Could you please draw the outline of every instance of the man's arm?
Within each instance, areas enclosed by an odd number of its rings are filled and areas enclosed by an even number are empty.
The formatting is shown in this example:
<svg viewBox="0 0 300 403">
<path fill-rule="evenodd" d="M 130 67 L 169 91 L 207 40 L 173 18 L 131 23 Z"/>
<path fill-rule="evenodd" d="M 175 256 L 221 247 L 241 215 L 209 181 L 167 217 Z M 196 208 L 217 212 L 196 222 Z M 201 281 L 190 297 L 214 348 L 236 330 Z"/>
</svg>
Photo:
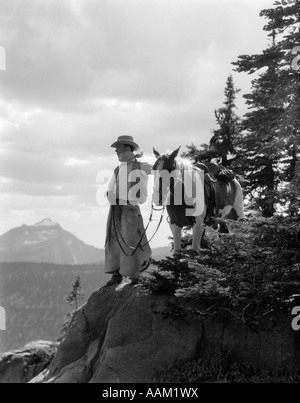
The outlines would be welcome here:
<svg viewBox="0 0 300 403">
<path fill-rule="evenodd" d="M 152 174 L 152 170 L 153 168 L 152 164 L 146 163 L 148 162 L 145 162 L 141 163 L 141 169 L 146 172 L 147 175 L 151 175 Z"/>
<path fill-rule="evenodd" d="M 109 183 L 108 187 L 107 196 L 108 200 L 111 205 L 116 205 L 116 186 L 117 182 L 115 173 L 114 173 Z"/>
</svg>

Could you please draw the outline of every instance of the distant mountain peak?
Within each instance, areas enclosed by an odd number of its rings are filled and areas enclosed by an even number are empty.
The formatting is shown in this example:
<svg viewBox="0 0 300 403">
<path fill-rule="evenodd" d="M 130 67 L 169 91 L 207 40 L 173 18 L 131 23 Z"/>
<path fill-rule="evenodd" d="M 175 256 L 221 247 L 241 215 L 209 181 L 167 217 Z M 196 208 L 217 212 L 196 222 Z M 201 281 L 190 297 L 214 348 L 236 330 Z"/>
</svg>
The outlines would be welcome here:
<svg viewBox="0 0 300 403">
<path fill-rule="evenodd" d="M 51 220 L 52 219 L 46 218 L 32 226 L 37 227 L 50 227 L 57 226 L 60 225 L 56 223 Z"/>
<path fill-rule="evenodd" d="M 71 233 L 63 229 L 60 224 L 53 222 L 50 218 L 46 218 L 41 221 L 33 225 L 25 225 L 11 230 L 0 237 L 0 262 L 28 262 L 47 263 L 67 265 L 78 264 L 96 264 L 101 263 L 104 259 L 104 251 L 86 244 Z"/>
</svg>

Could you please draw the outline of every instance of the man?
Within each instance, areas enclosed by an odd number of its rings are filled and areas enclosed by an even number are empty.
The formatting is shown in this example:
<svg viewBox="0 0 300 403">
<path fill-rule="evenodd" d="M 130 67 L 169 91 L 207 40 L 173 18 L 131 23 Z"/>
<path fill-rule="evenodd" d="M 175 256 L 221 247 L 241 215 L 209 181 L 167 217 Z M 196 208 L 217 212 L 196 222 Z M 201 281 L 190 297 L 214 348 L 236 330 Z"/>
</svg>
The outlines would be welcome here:
<svg viewBox="0 0 300 403">
<path fill-rule="evenodd" d="M 123 281 L 123 277 L 129 278 L 133 284 L 137 282 L 141 269 L 145 269 L 149 265 L 151 258 L 151 249 L 148 243 L 144 228 L 143 220 L 139 205 L 145 203 L 147 199 L 148 176 L 151 172 L 152 168 L 150 164 L 138 161 L 142 154 L 139 154 L 140 148 L 131 136 L 120 136 L 118 140 L 110 147 L 115 148 L 120 164 L 116 169 L 110 182 L 107 194 L 108 199 L 111 205 L 107 225 L 107 232 L 105 250 L 105 272 L 112 274 L 112 279 L 106 284 L 109 286 L 119 284 Z"/>
</svg>

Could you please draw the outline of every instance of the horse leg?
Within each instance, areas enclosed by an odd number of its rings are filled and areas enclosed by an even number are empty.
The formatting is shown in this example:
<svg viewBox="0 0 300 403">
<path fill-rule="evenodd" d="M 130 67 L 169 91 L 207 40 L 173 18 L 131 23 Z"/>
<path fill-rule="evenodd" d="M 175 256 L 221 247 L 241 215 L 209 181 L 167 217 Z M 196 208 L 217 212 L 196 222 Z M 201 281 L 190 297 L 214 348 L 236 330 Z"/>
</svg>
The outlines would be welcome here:
<svg viewBox="0 0 300 403">
<path fill-rule="evenodd" d="M 216 219 L 217 227 L 219 233 L 228 234 L 229 232 L 229 230 L 225 221 L 223 220 L 227 218 L 231 218 L 230 215 L 233 207 L 232 205 L 228 205 L 223 208 L 223 209 L 219 211 L 219 217 Z"/>
<path fill-rule="evenodd" d="M 171 224 L 170 227 L 173 235 L 174 243 L 174 254 L 177 252 L 181 252 L 181 242 L 182 232 L 182 228 L 181 228 L 174 224 Z"/>
<path fill-rule="evenodd" d="M 219 226 L 219 233 L 224 234 L 229 234 L 230 232 L 225 221 L 220 221 Z"/>
<path fill-rule="evenodd" d="M 243 190 L 239 182 L 237 182 L 237 189 L 236 198 L 234 203 L 234 207 L 236 211 L 238 218 L 241 219 L 245 218 L 244 211 L 244 201 Z"/>
<path fill-rule="evenodd" d="M 204 231 L 204 217 L 203 215 L 196 218 L 196 222 L 193 228 L 193 237 L 192 250 L 199 251 L 201 247 L 201 242 L 203 237 Z"/>
<path fill-rule="evenodd" d="M 201 249 L 208 249 L 209 245 L 208 247 L 208 242 L 205 238 L 206 230 L 205 226 L 204 228 L 201 241 Z"/>
</svg>

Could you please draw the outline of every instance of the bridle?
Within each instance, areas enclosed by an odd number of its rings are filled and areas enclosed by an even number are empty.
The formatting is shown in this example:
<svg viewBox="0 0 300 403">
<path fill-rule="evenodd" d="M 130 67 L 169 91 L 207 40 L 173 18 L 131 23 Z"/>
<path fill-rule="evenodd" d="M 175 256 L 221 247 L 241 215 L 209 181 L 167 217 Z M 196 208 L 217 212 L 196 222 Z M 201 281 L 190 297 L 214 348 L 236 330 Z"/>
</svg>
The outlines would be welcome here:
<svg viewBox="0 0 300 403">
<path fill-rule="evenodd" d="M 124 254 L 128 257 L 132 257 L 135 255 L 139 248 L 143 248 L 149 244 L 153 239 L 157 233 L 162 223 L 166 210 L 166 206 L 164 205 L 160 208 L 156 208 L 153 202 L 151 206 L 151 211 L 148 223 L 136 247 L 128 245 L 121 233 L 117 228 L 115 217 L 115 212 L 113 208 L 112 215 L 113 227 L 117 242 L 120 248 Z M 153 220 L 153 216 L 155 211 L 160 211 L 161 213 L 160 219 L 157 227 L 152 237 L 144 244 L 142 244 L 143 240 L 150 225 Z M 132 250 L 133 250 L 131 254 L 128 254 L 124 249 L 123 245 Z M 170 171 L 174 170 L 176 167 L 176 163 L 174 160 Z M 157 170 L 158 160 L 153 167 L 154 170 Z M 171 188 L 170 192 L 171 194 Z"/>
<path fill-rule="evenodd" d="M 168 171 L 170 173 L 176 169 L 177 165 L 176 161 L 174 160 L 172 163 L 171 167 L 165 168 L 167 167 L 162 166 L 161 170 L 159 172 L 163 171 L 164 170 Z M 174 195 L 174 189 L 172 192 L 172 187 L 170 183 L 170 186 L 168 190 L 168 194 L 172 196 Z M 162 193 L 163 193 L 161 188 L 159 186 L 159 201 L 162 201 Z M 154 164 L 153 169 L 153 170 L 157 170 L 158 166 L 159 160 Z"/>
</svg>

